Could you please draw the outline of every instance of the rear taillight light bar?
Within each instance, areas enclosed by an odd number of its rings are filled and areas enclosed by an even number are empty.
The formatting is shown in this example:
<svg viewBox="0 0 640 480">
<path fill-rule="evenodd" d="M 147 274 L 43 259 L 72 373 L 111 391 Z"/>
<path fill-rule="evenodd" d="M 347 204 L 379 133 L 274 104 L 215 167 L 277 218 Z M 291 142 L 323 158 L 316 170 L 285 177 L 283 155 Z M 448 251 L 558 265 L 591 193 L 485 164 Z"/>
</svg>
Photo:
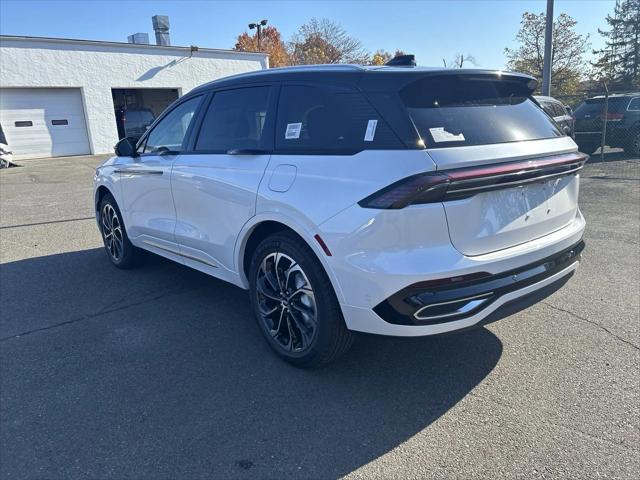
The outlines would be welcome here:
<svg viewBox="0 0 640 480">
<path fill-rule="evenodd" d="M 361 207 L 380 209 L 400 209 L 412 204 L 434 203 L 469 197 L 483 192 L 514 187 L 578 173 L 589 157 L 581 153 L 570 153 L 550 157 L 459 169 L 439 171 L 411 176 L 396 182 L 358 202 Z"/>
<path fill-rule="evenodd" d="M 606 116 L 606 120 L 609 121 L 620 121 L 624 119 L 624 113 L 614 113 L 608 112 Z M 603 112 L 600 116 L 601 120 L 605 118 L 605 116 Z"/>
</svg>

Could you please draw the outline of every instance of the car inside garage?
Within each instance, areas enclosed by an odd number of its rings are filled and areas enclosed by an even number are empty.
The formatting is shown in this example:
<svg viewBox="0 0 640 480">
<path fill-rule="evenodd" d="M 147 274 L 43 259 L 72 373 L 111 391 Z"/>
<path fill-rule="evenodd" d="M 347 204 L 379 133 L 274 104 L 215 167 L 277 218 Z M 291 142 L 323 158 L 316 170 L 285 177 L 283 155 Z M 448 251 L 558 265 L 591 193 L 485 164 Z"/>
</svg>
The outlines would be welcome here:
<svg viewBox="0 0 640 480">
<path fill-rule="evenodd" d="M 135 89 L 112 89 L 112 94 L 116 124 L 119 138 L 129 137 L 138 140 L 149 126 L 166 108 L 169 105 L 179 97 L 179 92 L 177 88 L 139 88 Z"/>
<path fill-rule="evenodd" d="M 1 88 L 0 93 L 0 122 L 15 159 L 79 155 L 91 153 L 88 137 L 81 91 L 79 88 Z"/>
</svg>

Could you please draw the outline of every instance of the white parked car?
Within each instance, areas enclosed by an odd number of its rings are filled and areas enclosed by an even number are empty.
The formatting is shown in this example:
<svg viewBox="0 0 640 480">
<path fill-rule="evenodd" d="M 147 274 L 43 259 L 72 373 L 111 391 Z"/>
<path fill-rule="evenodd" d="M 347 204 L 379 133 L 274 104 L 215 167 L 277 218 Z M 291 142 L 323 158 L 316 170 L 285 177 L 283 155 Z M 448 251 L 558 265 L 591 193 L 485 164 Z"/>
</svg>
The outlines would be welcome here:
<svg viewBox="0 0 640 480">
<path fill-rule="evenodd" d="M 268 343 L 281 357 L 298 366 L 313 366 L 331 362 L 350 347 L 355 331 L 394 336 L 423 336 L 458 330 L 492 321 L 533 303 L 561 286 L 578 266 L 585 222 L 578 208 L 579 174 L 587 157 L 530 98 L 537 81 L 524 75 L 493 71 L 335 65 L 274 69 L 225 78 L 196 88 L 172 104 L 136 144 L 125 138 L 116 147 L 116 155 L 97 169 L 95 179 L 95 212 L 109 258 L 120 269 L 135 265 L 143 248 L 249 290 L 257 322 Z"/>
</svg>

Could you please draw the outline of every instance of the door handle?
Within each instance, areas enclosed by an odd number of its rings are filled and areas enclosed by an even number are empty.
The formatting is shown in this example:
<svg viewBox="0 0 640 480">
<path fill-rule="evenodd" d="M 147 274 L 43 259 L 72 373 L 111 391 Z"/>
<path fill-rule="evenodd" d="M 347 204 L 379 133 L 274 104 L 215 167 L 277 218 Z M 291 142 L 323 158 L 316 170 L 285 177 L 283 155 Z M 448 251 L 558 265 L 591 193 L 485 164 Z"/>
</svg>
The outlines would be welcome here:
<svg viewBox="0 0 640 480">
<path fill-rule="evenodd" d="M 118 173 L 132 175 L 162 175 L 164 171 L 160 170 L 143 170 L 123 169 L 118 169 L 114 171 L 114 173 Z"/>
</svg>

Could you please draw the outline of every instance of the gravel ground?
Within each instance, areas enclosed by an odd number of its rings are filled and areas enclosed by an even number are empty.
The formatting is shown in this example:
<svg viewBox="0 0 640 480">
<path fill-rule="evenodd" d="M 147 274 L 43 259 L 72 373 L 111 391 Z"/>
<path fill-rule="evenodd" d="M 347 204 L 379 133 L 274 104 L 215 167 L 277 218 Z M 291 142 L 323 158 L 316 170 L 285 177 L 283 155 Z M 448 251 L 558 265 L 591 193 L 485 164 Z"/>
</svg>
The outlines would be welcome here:
<svg viewBox="0 0 640 480">
<path fill-rule="evenodd" d="M 140 269 L 124 272 L 109 266 L 92 216 L 91 181 L 99 156 L 25 161 L 21 167 L 0 171 L 0 473 L 4 479 L 57 478 L 368 478 L 637 478 L 640 471 L 640 161 L 609 151 L 605 163 L 590 162 L 582 177 L 581 205 L 588 222 L 587 245 L 579 271 L 565 287 L 539 305 L 489 326 L 454 335 L 409 340 L 362 336 L 344 359 L 325 369 L 301 372 L 272 356 L 251 318 L 246 292 L 159 258 L 152 258 Z"/>
</svg>

